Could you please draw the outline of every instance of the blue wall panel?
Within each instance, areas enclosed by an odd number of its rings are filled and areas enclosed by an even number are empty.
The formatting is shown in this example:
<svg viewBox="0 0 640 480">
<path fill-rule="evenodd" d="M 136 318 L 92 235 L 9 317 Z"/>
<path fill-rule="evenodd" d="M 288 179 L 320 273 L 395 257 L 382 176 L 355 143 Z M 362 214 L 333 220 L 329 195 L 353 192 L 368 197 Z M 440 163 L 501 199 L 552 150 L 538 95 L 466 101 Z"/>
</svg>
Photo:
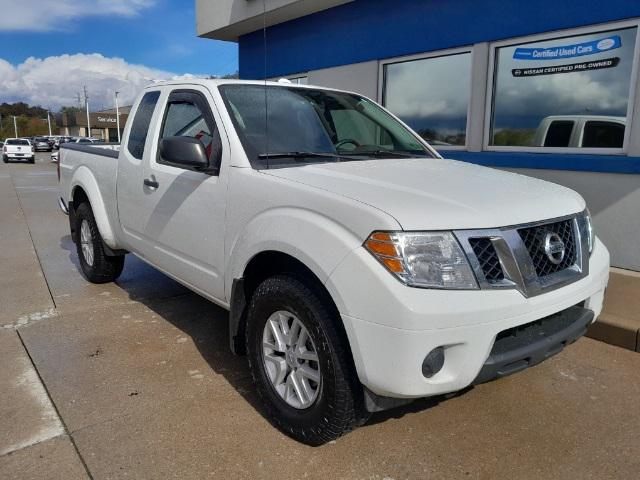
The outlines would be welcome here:
<svg viewBox="0 0 640 480">
<path fill-rule="evenodd" d="M 640 174 L 640 157 L 631 157 L 619 155 L 557 154 L 509 152 L 478 152 L 456 151 L 441 151 L 440 154 L 444 157 L 468 162 L 486 166 L 510 168 L 551 169 L 557 170 L 580 171 L 601 172 L 627 174 Z"/>
<path fill-rule="evenodd" d="M 460 46 L 489 41 L 640 16 L 640 0 L 372 0 L 356 0 L 350 3 L 268 28 L 267 35 L 267 78 L 334 66 Z M 240 78 L 265 78 L 263 31 L 258 31 L 241 37 L 239 42 Z"/>
<path fill-rule="evenodd" d="M 258 31 L 241 37 L 239 42 L 240 78 L 260 78 L 281 76 L 323 68 L 462 46 L 636 17 L 640 17 L 640 0 L 393 0 L 356 0 L 347 4 L 268 28 L 267 33 L 267 68 L 265 76 L 265 65 L 263 31 Z M 627 156 L 488 152 L 444 151 L 444 156 L 489 166 L 523 168 L 534 168 L 640 174 L 640 158 Z"/>
</svg>

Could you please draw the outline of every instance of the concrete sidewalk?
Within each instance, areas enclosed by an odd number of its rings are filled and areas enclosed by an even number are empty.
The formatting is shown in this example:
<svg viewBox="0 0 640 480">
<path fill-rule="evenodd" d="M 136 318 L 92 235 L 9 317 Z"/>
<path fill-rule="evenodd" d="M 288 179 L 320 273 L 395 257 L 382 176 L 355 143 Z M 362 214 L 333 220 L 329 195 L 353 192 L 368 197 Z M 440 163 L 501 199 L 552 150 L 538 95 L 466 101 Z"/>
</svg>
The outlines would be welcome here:
<svg viewBox="0 0 640 480">
<path fill-rule="evenodd" d="M 123 274 L 115 284 L 91 285 L 80 276 L 66 218 L 57 211 L 55 169 L 40 154 L 36 165 L 0 164 L 0 265 L 0 409 L 0 479 L 4 479 L 235 478 L 385 479 L 466 478 L 483 479 L 636 478 L 640 467 L 640 354 L 585 337 L 545 363 L 513 376 L 472 388 L 450 399 L 434 398 L 374 416 L 367 424 L 335 442 L 316 449 L 302 445 L 281 434 L 263 416 L 244 358 L 232 356 L 228 348 L 227 314 L 129 254 Z M 616 280 L 608 293 L 607 314 L 615 316 L 618 300 L 611 296 Z M 629 288 L 618 298 L 626 305 L 637 289 L 621 280 Z"/>
<path fill-rule="evenodd" d="M 57 314 L 34 247 L 31 236 L 12 177 L 6 168 L 0 171 L 0 297 L 0 421 L 0 477 L 4 479 L 89 478 L 85 468 L 24 346 L 18 329 L 34 322 L 50 319 Z"/>
</svg>

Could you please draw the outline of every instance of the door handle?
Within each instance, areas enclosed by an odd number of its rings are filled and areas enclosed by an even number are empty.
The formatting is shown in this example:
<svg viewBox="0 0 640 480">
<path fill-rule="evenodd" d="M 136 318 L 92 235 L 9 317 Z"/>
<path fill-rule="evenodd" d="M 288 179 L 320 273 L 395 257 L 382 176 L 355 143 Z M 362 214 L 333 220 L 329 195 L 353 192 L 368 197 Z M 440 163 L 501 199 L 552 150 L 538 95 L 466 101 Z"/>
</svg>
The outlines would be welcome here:
<svg viewBox="0 0 640 480">
<path fill-rule="evenodd" d="M 153 178 L 145 178 L 143 182 L 145 186 L 156 189 L 159 187 L 159 183 L 152 177 Z"/>
</svg>

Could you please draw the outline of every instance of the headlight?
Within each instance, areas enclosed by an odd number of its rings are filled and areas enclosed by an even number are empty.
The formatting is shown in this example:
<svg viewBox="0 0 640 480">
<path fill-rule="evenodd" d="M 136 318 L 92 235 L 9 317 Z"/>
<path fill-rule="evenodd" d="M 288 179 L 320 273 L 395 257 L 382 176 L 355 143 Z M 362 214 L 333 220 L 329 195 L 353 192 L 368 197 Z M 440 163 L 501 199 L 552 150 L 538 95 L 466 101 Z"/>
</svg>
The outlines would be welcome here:
<svg viewBox="0 0 640 480">
<path fill-rule="evenodd" d="M 595 241 L 595 235 L 592 222 L 591 215 L 587 207 L 585 210 L 585 220 L 587 232 L 587 239 L 588 249 L 589 253 L 592 253 Z"/>
<path fill-rule="evenodd" d="M 477 289 L 478 285 L 464 253 L 457 240 L 451 232 L 373 232 L 364 243 L 365 248 L 390 272 L 407 285 L 416 287 L 450 289 Z"/>
</svg>

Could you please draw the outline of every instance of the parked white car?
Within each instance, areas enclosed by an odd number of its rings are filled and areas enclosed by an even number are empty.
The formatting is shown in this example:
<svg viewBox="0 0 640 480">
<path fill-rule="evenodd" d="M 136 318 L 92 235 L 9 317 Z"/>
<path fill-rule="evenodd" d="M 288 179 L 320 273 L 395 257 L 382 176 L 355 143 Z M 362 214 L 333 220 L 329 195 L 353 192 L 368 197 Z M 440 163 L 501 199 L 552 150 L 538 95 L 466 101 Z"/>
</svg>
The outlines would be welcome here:
<svg viewBox="0 0 640 480">
<path fill-rule="evenodd" d="M 246 353 L 256 386 L 272 421 L 293 438 L 315 445 L 334 439 L 367 419 L 370 412 L 387 409 L 415 398 L 444 394 L 522 370 L 543 361 L 580 337 L 601 311 L 609 270 L 609 252 L 594 234 L 584 199 L 569 189 L 529 177 L 445 159 L 385 109 L 357 94 L 299 85 L 221 80 L 158 83 L 145 89 L 132 110 L 119 151 L 91 146 L 63 145 L 60 151 L 61 207 L 68 215 L 83 274 L 93 283 L 111 282 L 120 275 L 128 251 L 229 311 L 230 346 L 235 353 Z"/>
<path fill-rule="evenodd" d="M 78 137 L 72 142 L 80 144 L 99 143 L 103 143 L 103 140 L 101 139 L 96 138 L 92 137 Z"/>
<path fill-rule="evenodd" d="M 11 160 L 26 160 L 30 163 L 35 163 L 35 155 L 33 147 L 31 143 L 28 139 L 18 138 L 10 138 L 6 139 L 2 148 L 2 154 L 3 162 L 7 163 Z"/>
</svg>

